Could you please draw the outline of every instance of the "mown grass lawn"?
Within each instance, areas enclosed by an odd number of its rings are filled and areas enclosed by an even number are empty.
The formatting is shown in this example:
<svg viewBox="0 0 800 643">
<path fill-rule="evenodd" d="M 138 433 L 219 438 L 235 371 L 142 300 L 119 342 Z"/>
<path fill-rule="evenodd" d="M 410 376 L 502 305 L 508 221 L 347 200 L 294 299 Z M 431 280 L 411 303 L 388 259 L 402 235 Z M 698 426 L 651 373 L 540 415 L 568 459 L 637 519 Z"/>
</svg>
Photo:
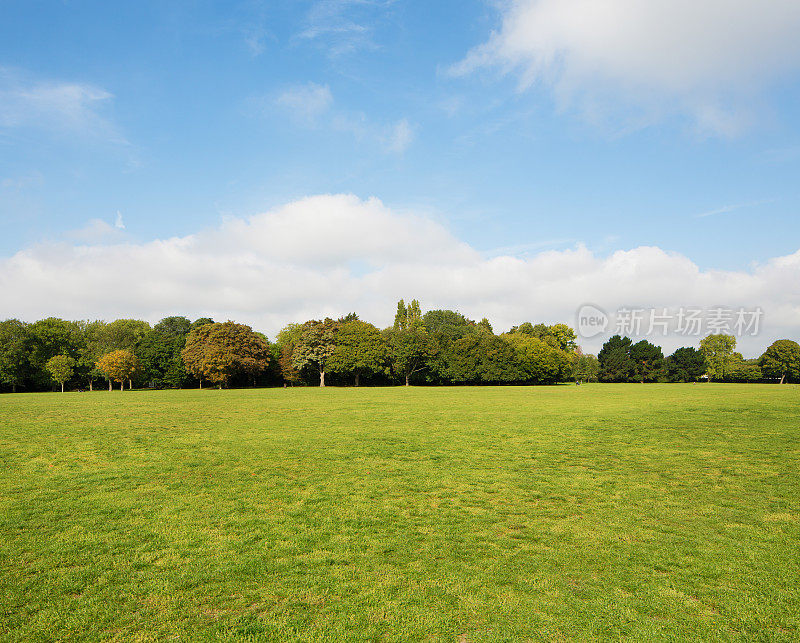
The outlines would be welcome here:
<svg viewBox="0 0 800 643">
<path fill-rule="evenodd" d="M 69 640 L 510 641 L 595 638 L 799 640 L 800 632 L 800 386 L 753 385 L 588 385 L 549 387 L 213 390 L 0 395 L 0 637 L 6 641 Z"/>
</svg>

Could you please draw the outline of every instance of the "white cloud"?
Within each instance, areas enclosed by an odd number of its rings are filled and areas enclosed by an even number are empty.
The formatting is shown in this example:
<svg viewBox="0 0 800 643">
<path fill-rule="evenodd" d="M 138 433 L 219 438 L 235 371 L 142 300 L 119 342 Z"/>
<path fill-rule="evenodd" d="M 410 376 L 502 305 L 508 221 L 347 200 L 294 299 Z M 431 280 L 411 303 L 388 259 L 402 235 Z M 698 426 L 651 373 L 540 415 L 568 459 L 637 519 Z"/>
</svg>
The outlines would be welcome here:
<svg viewBox="0 0 800 643">
<path fill-rule="evenodd" d="M 125 143 L 125 139 L 109 119 L 102 112 L 113 97 L 108 91 L 90 84 L 58 81 L 33 81 L 7 69 L 0 67 L 0 129 L 21 127 L 45 129 L 63 134 L 89 135 L 119 143 Z"/>
<path fill-rule="evenodd" d="M 590 114 L 605 116 L 610 112 L 627 114 L 634 108 L 640 123 L 674 113 L 688 114 L 700 129 L 732 136 L 746 126 L 754 92 L 800 69 L 800 3 L 793 0 L 599 0 L 513 0 L 504 5 L 501 27 L 487 42 L 471 51 L 452 71 L 463 75 L 485 66 L 497 66 L 506 71 L 518 71 L 523 89 L 538 81 L 552 88 L 562 106 L 577 102 Z"/>
<path fill-rule="evenodd" d="M 498 331 L 525 320 L 573 323 L 577 308 L 588 301 L 611 311 L 621 306 L 669 307 L 760 306 L 765 310 L 763 335 L 740 341 L 744 354 L 756 354 L 777 337 L 800 338 L 800 252 L 771 260 L 746 271 L 702 270 L 687 257 L 654 247 L 641 247 L 600 257 L 582 245 L 523 256 L 484 254 L 455 237 L 442 225 L 426 217 L 392 210 L 376 199 L 361 200 L 351 195 L 320 195 L 296 201 L 266 213 L 247 218 L 228 217 L 218 227 L 187 236 L 140 243 L 49 243 L 30 247 L 0 261 L 0 317 L 15 316 L 30 320 L 50 315 L 77 318 L 143 317 L 153 321 L 172 313 L 244 321 L 273 336 L 285 323 L 354 311 L 380 325 L 390 324 L 398 298 L 420 298 L 424 308 L 454 308 L 473 318 L 488 317 Z M 656 340 L 668 349 L 697 340 L 670 337 Z M 603 336 L 586 345 L 596 351 Z M 115 230 L 107 223 L 104 232 Z"/>
<path fill-rule="evenodd" d="M 307 125 L 313 125 L 319 117 L 329 111 L 333 103 L 333 96 L 328 86 L 310 82 L 306 84 L 290 87 L 279 94 L 275 100 L 277 105 L 287 110 L 293 118 L 298 120 Z"/>
<path fill-rule="evenodd" d="M 282 91 L 272 102 L 287 113 L 296 124 L 303 127 L 314 128 L 324 127 L 335 131 L 349 133 L 359 141 L 376 144 L 388 153 L 403 154 L 414 140 L 414 128 L 407 118 L 403 118 L 393 123 L 384 124 L 373 122 L 363 113 L 334 108 L 334 97 L 329 87 L 310 82 L 305 84 L 292 86 Z M 259 105 L 264 101 L 255 101 Z"/>
<path fill-rule="evenodd" d="M 113 226 L 101 219 L 94 218 L 88 221 L 82 228 L 66 232 L 64 236 L 68 239 L 79 243 L 88 244 L 113 243 L 118 242 L 122 239 L 121 228 L 118 226 Z"/>
<path fill-rule="evenodd" d="M 733 212 L 742 209 L 750 208 L 770 203 L 774 203 L 776 199 L 763 199 L 760 200 L 723 206 L 719 208 L 703 212 L 696 215 L 696 217 L 700 218 Z"/>
<path fill-rule="evenodd" d="M 305 28 L 297 36 L 303 40 L 316 41 L 323 45 L 332 58 L 356 52 L 360 50 L 377 48 L 374 38 L 375 25 L 381 20 L 381 14 L 394 4 L 395 0 L 319 0 L 313 3 L 307 14 Z"/>
<path fill-rule="evenodd" d="M 390 134 L 385 144 L 386 149 L 391 152 L 400 153 L 404 152 L 409 146 L 413 140 L 414 135 L 413 130 L 408 120 L 404 118 L 397 122 L 391 129 Z"/>
</svg>

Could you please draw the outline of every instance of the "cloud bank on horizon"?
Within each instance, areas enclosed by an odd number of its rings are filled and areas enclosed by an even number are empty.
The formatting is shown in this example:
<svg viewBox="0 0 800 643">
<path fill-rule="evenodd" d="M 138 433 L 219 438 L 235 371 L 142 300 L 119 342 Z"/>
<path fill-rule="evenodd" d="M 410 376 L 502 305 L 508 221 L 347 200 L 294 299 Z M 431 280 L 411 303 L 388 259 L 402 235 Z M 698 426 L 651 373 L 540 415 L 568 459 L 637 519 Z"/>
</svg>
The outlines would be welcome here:
<svg viewBox="0 0 800 643">
<path fill-rule="evenodd" d="M 498 333 L 524 321 L 564 322 L 574 325 L 576 311 L 582 304 L 593 303 L 610 311 L 625 306 L 659 307 L 759 306 L 765 311 L 760 335 L 739 340 L 742 352 L 757 354 L 775 338 L 800 336 L 800 251 L 759 264 L 746 271 L 702 270 L 686 256 L 646 245 L 601 256 L 581 244 L 569 249 L 544 251 L 531 256 L 484 253 L 462 241 L 441 224 L 423 215 L 393 210 L 375 198 L 363 200 L 351 194 L 310 196 L 252 217 L 227 217 L 216 227 L 185 236 L 138 243 L 119 239 L 120 229 L 96 225 L 84 241 L 69 240 L 36 244 L 0 261 L 0 290 L 5 294 L 0 317 L 13 316 L 31 320 L 53 315 L 74 319 L 136 317 L 155 321 L 171 313 L 243 321 L 272 336 L 287 323 L 354 312 L 379 325 L 390 325 L 397 298 L 418 298 L 425 309 L 452 308 L 472 318 L 488 317 Z M 655 337 L 667 349 L 697 343 L 682 336 Z M 587 349 L 596 350 L 611 331 L 582 343 Z"/>
<path fill-rule="evenodd" d="M 700 131 L 728 136 L 737 134 L 747 126 L 758 90 L 800 69 L 800 4 L 795 0 L 772 0 L 763 3 L 746 0 L 514 0 L 502 6 L 502 27 L 450 70 L 459 76 L 490 66 L 518 74 L 522 90 L 537 82 L 551 87 L 561 106 L 577 105 L 591 119 L 603 120 L 619 116 L 645 124 L 677 113 L 689 117 Z"/>
</svg>

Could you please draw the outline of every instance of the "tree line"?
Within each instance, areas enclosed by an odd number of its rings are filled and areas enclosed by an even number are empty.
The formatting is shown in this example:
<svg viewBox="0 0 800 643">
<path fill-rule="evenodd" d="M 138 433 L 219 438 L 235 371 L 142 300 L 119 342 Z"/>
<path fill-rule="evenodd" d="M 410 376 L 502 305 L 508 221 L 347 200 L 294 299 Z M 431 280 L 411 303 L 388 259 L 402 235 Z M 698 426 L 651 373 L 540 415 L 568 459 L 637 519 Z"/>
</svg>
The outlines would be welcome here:
<svg viewBox="0 0 800 643">
<path fill-rule="evenodd" d="M 476 322 L 453 310 L 433 310 L 423 313 L 417 300 L 399 301 L 393 325 L 382 330 L 351 313 L 338 319 L 311 320 L 285 326 L 273 342 L 247 325 L 202 318 L 193 321 L 181 316 L 167 317 L 154 325 L 135 319 L 84 322 L 50 318 L 28 323 L 13 319 L 0 322 L 0 391 L 91 389 L 98 385 L 121 389 L 136 387 L 162 388 L 261 386 L 395 384 L 552 384 L 565 381 L 636 382 L 691 382 L 706 378 L 716 381 L 800 381 L 800 346 L 792 340 L 777 340 L 756 360 L 747 360 L 735 351 L 735 336 L 711 335 L 700 341 L 700 348 L 684 347 L 665 358 L 661 348 L 645 340 L 637 342 L 618 335 L 609 339 L 596 357 L 580 350 L 575 331 L 566 324 L 523 323 L 497 335 L 486 318 Z"/>
</svg>

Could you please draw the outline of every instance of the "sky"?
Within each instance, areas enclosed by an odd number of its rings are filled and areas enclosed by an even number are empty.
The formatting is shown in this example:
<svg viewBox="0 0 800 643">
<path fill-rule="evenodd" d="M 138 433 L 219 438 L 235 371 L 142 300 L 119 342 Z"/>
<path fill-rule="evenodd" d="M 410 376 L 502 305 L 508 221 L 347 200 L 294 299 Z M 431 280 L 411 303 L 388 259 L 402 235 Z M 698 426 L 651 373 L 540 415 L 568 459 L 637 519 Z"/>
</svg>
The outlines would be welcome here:
<svg viewBox="0 0 800 643">
<path fill-rule="evenodd" d="M 0 318 L 157 319 L 172 314 L 242 321 L 272 336 L 288 322 L 355 311 L 380 326 L 390 324 L 398 298 L 419 298 L 424 310 L 449 307 L 477 319 L 488 317 L 498 333 L 524 321 L 578 324 L 578 308 L 589 303 L 611 316 L 607 329 L 580 342 L 593 351 L 617 328 L 615 312 L 624 309 L 680 311 L 685 308 L 763 311 L 758 330 L 738 338 L 745 356 L 756 355 L 774 338 L 800 339 L 800 16 L 797 0 L 530 0 L 490 1 L 314 0 L 128 3 L 8 0 L 0 3 Z M 698 338 L 671 330 L 657 342 L 668 348 L 697 344 Z"/>
</svg>

